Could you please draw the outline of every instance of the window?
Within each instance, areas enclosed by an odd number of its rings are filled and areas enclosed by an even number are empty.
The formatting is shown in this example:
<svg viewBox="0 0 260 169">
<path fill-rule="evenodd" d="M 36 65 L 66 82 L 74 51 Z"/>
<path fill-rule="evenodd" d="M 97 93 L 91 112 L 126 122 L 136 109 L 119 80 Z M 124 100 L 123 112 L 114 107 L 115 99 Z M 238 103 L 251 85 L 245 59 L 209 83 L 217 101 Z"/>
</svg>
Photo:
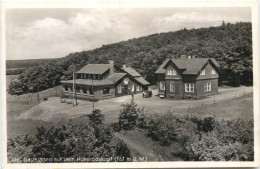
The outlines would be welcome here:
<svg viewBox="0 0 260 169">
<path fill-rule="evenodd" d="M 68 86 L 66 84 L 64 87 L 65 92 L 66 91 L 68 91 Z"/>
<path fill-rule="evenodd" d="M 94 95 L 94 92 L 92 87 L 89 87 L 89 93 L 90 95 Z"/>
<path fill-rule="evenodd" d="M 211 74 L 216 74 L 215 69 L 212 69 L 211 72 Z"/>
<path fill-rule="evenodd" d="M 122 93 L 122 89 L 120 84 L 117 88 L 118 93 Z"/>
<path fill-rule="evenodd" d="M 69 87 L 71 92 L 73 92 L 73 86 L 71 86 Z"/>
<path fill-rule="evenodd" d="M 211 91 L 211 83 L 205 83 L 204 90 L 206 92 Z"/>
<path fill-rule="evenodd" d="M 201 75 L 205 75 L 205 69 L 203 69 L 200 74 Z"/>
<path fill-rule="evenodd" d="M 133 83 L 131 90 L 133 93 L 135 90 L 134 84 Z"/>
<path fill-rule="evenodd" d="M 78 86 L 76 86 L 76 93 L 80 93 L 80 87 Z"/>
<path fill-rule="evenodd" d="M 103 94 L 109 94 L 110 92 L 110 87 L 104 87 L 103 90 Z"/>
<path fill-rule="evenodd" d="M 160 82 L 160 88 L 161 90 L 165 90 L 165 82 L 161 81 L 163 82 Z"/>
<path fill-rule="evenodd" d="M 168 70 L 167 75 L 176 75 L 176 71 L 174 70 Z"/>
<path fill-rule="evenodd" d="M 82 90 L 83 94 L 87 94 L 87 88 L 86 87 L 82 87 Z"/>
<path fill-rule="evenodd" d="M 139 85 L 137 85 L 137 91 L 142 91 L 142 87 Z"/>
<path fill-rule="evenodd" d="M 194 83 L 185 83 L 185 92 L 194 92 Z"/>
<path fill-rule="evenodd" d="M 175 91 L 175 83 L 174 82 L 170 82 L 170 91 L 173 92 Z"/>
</svg>

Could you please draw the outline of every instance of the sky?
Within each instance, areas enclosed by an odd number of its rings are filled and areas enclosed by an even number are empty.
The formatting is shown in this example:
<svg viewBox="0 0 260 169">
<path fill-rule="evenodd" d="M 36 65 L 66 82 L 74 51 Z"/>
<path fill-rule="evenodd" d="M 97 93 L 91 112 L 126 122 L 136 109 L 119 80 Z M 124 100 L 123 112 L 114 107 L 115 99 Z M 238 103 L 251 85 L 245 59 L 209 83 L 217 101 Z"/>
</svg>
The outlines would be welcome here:
<svg viewBox="0 0 260 169">
<path fill-rule="evenodd" d="M 101 46 L 144 36 L 156 33 L 175 31 L 185 28 L 188 29 L 222 25 L 223 20 L 227 23 L 244 22 L 251 22 L 251 8 L 232 7 L 190 8 L 185 8 L 106 8 L 72 9 L 68 8 L 52 9 L 45 8 L 31 9 L 8 9 L 6 12 L 6 54 L 7 60 L 39 59 L 44 58 L 58 58 L 67 56 L 70 53 L 85 51 L 101 47 Z"/>
</svg>

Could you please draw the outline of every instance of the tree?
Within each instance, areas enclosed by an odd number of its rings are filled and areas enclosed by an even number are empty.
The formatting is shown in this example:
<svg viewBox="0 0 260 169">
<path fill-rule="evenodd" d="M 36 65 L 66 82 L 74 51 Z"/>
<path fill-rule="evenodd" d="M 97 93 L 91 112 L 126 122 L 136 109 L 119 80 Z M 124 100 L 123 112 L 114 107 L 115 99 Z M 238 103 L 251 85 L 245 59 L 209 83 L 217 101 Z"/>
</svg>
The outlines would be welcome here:
<svg viewBox="0 0 260 169">
<path fill-rule="evenodd" d="M 88 114 L 87 116 L 88 116 L 93 126 L 94 125 L 98 125 L 103 123 L 104 118 L 104 114 L 101 114 L 102 111 L 99 109 L 94 109 L 96 110 L 92 111 L 92 114 Z"/>
<path fill-rule="evenodd" d="M 124 128 L 125 129 L 130 129 L 137 125 L 137 120 L 140 114 L 142 114 L 143 110 L 139 110 L 141 109 L 137 108 L 137 104 L 134 101 L 134 99 L 132 99 L 130 103 L 124 104 L 122 104 L 122 109 L 120 110 L 119 121 L 120 126 Z"/>
</svg>

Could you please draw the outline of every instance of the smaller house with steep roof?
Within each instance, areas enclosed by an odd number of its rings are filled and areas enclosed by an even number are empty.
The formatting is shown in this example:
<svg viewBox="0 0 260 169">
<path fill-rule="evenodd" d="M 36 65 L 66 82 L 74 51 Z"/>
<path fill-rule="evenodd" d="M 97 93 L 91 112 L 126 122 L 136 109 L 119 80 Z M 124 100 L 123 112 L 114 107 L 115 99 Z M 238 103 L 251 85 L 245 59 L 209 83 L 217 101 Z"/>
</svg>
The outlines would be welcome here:
<svg viewBox="0 0 260 169">
<path fill-rule="evenodd" d="M 155 72 L 158 78 L 158 95 L 161 97 L 180 99 L 181 98 L 197 98 L 204 97 L 209 95 L 218 94 L 218 84 L 219 72 L 218 70 L 220 66 L 217 61 L 213 58 L 196 58 L 189 56 L 187 58 L 173 59 L 166 59 Z"/>
<path fill-rule="evenodd" d="M 75 84 L 76 95 L 78 99 L 81 99 L 95 101 L 100 100 L 117 97 L 125 95 L 140 93 L 148 89 L 149 83 L 136 71 L 132 67 L 128 66 L 119 67 L 114 65 L 114 61 L 110 60 L 108 64 L 89 64 L 83 67 L 83 68 L 76 72 L 76 79 L 74 83 L 74 80 L 67 80 L 61 81 L 65 97 L 72 97 L 74 93 L 73 92 L 73 83 Z"/>
</svg>

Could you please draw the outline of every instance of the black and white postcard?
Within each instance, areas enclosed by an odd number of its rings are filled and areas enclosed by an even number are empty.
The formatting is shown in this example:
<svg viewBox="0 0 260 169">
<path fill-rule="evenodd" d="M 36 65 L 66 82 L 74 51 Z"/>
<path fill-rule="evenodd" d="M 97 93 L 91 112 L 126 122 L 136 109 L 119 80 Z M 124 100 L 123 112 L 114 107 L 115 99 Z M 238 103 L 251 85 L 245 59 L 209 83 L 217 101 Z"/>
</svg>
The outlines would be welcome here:
<svg viewBox="0 0 260 169">
<path fill-rule="evenodd" d="M 162 1 L 127 1 L 45 2 L 5 2 L 1 3 L 1 39 L 1 65 L 2 161 L 2 168 L 112 168 L 195 167 L 254 167 L 259 165 L 259 81 L 258 18 L 257 1 L 186 2 Z"/>
</svg>

